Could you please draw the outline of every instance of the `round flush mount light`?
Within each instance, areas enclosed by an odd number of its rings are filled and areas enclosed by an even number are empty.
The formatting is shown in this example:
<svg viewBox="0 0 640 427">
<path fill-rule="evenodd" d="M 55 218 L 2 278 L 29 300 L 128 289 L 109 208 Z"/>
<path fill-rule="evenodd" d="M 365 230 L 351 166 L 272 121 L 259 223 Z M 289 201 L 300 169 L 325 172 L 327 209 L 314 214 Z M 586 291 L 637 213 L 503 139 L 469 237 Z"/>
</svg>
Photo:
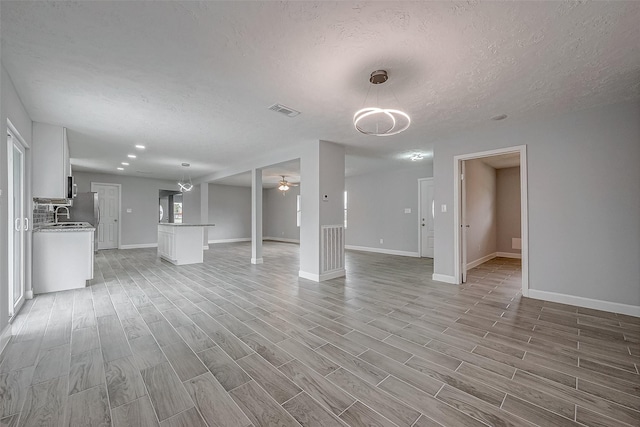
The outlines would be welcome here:
<svg viewBox="0 0 640 427">
<path fill-rule="evenodd" d="M 411 155 L 410 160 L 413 161 L 417 161 L 422 160 L 424 159 L 424 155 L 420 153 L 415 153 Z"/>
<path fill-rule="evenodd" d="M 506 114 L 498 114 L 500 115 L 496 115 L 492 117 L 491 116 L 491 120 L 498 121 L 506 119 L 509 116 Z"/>
<path fill-rule="evenodd" d="M 379 107 L 366 107 L 359 110 L 354 114 L 353 123 L 357 131 L 366 135 L 377 136 L 389 136 L 398 134 L 404 131 L 410 126 L 411 120 L 408 114 L 398 109 L 385 108 Z M 389 78 L 386 70 L 376 70 L 370 74 L 369 81 L 372 85 L 377 86 L 386 82 Z M 376 99 L 381 98 L 377 93 Z M 367 101 L 365 98 L 365 105 Z"/>
</svg>

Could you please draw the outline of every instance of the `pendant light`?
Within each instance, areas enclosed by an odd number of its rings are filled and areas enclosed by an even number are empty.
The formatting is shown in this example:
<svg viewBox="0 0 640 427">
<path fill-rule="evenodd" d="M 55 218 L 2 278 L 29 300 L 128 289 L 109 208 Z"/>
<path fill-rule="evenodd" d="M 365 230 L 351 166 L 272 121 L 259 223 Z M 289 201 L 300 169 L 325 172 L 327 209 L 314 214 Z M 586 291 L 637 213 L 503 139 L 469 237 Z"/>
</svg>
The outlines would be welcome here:
<svg viewBox="0 0 640 427">
<path fill-rule="evenodd" d="M 359 110 L 354 114 L 353 121 L 356 130 L 366 135 L 377 136 L 389 136 L 398 134 L 404 131 L 410 126 L 411 120 L 408 114 L 398 109 L 393 109 L 377 107 L 366 107 Z M 386 82 L 389 78 L 386 70 L 376 70 L 371 73 L 369 80 L 372 85 L 378 86 Z M 376 100 L 379 100 L 379 87 L 376 88 L 377 93 Z M 370 88 L 364 101 L 366 105 L 369 94 Z"/>
<path fill-rule="evenodd" d="M 193 189 L 193 185 L 190 174 L 185 174 L 183 171 L 182 180 L 178 181 L 178 185 L 181 192 L 189 192 Z M 181 165 L 185 168 L 191 167 L 189 163 L 182 163 Z M 188 180 L 184 178 L 186 177 L 184 176 L 188 176 Z"/>
</svg>

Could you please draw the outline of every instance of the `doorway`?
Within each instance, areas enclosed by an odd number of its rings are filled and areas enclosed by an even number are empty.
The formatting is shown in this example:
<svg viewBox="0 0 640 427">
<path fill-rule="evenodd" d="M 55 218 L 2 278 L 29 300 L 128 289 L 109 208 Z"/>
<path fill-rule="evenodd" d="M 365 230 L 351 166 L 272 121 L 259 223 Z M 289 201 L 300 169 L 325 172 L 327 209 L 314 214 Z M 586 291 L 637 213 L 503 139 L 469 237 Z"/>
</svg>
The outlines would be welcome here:
<svg viewBox="0 0 640 427">
<path fill-rule="evenodd" d="M 119 222 L 120 217 L 121 191 L 121 184 L 99 183 L 91 182 L 91 192 L 98 192 L 98 200 L 101 216 L 98 228 L 98 250 L 107 249 L 115 249 L 119 247 L 120 237 L 121 232 Z"/>
<path fill-rule="evenodd" d="M 29 221 L 27 214 L 25 191 L 26 171 L 26 150 L 25 146 L 21 141 L 18 134 L 13 132 L 8 125 L 7 136 L 8 162 L 8 211 L 9 215 L 8 228 L 8 262 L 9 284 L 8 288 L 9 314 L 10 320 L 18 313 L 25 299 L 26 253 L 26 233 L 29 228 Z"/>
<path fill-rule="evenodd" d="M 433 178 L 418 178 L 419 190 L 419 250 L 420 257 L 434 258 L 434 237 L 435 233 L 434 226 L 434 189 Z"/>
<path fill-rule="evenodd" d="M 159 190 L 159 223 L 183 223 L 183 193 L 175 190 Z"/>
<path fill-rule="evenodd" d="M 483 158 L 486 164 L 487 159 L 499 156 L 503 158 L 512 158 L 516 157 L 520 167 L 519 174 L 520 201 L 519 205 L 520 213 L 520 237 L 517 243 L 521 249 L 522 281 L 521 287 L 523 296 L 527 296 L 529 287 L 528 276 L 528 211 L 526 146 L 518 146 L 501 149 L 467 154 L 454 157 L 454 176 L 456 180 L 454 200 L 454 276 L 457 284 L 466 282 L 466 270 L 468 266 L 468 238 L 471 234 L 469 220 L 467 216 L 468 210 L 466 205 L 469 200 L 467 189 L 469 183 L 467 178 L 469 162 Z M 487 257 L 492 259 L 496 253 L 494 249 L 494 254 Z M 474 261 L 483 261 L 479 259 Z"/>
</svg>

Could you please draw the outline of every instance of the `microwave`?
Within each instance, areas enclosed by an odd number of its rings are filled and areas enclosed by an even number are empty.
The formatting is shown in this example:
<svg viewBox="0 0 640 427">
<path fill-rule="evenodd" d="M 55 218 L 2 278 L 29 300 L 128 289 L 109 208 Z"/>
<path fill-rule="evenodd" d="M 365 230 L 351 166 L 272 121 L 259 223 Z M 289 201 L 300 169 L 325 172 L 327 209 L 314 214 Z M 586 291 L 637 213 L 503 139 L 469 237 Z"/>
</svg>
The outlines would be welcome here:
<svg viewBox="0 0 640 427">
<path fill-rule="evenodd" d="M 68 176 L 67 179 L 66 199 L 71 199 L 75 198 L 78 192 L 77 188 L 77 184 L 75 184 L 75 181 L 73 176 Z"/>
</svg>

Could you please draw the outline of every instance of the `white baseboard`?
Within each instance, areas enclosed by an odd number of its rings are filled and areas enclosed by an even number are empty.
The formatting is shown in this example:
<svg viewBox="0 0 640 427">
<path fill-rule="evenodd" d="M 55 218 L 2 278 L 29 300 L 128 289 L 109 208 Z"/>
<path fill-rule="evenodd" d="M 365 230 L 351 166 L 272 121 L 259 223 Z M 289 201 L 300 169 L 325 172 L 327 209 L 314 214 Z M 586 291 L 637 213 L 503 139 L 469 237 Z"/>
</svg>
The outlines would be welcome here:
<svg viewBox="0 0 640 427">
<path fill-rule="evenodd" d="M 528 289 L 527 296 L 531 298 L 536 299 L 553 302 L 600 310 L 633 316 L 640 317 L 640 306 L 631 305 L 593 299 L 582 297 L 532 289 Z"/>
<path fill-rule="evenodd" d="M 471 262 L 467 263 L 467 270 L 471 269 L 488 261 L 495 258 L 496 257 L 496 253 L 494 252 Z"/>
<path fill-rule="evenodd" d="M 299 239 L 294 239 L 275 237 L 263 237 L 263 242 L 264 240 L 281 242 L 290 243 L 295 243 L 299 244 L 300 243 Z"/>
<path fill-rule="evenodd" d="M 129 249 L 148 248 L 154 248 L 158 246 L 158 244 L 156 243 L 148 243 L 146 244 L 134 244 L 124 245 L 120 245 L 119 249 Z"/>
<path fill-rule="evenodd" d="M 263 264 L 263 258 L 251 258 L 251 264 Z"/>
<path fill-rule="evenodd" d="M 367 247 L 350 245 L 345 245 L 345 249 L 350 250 L 370 252 L 386 254 L 393 255 L 405 256 L 410 257 L 419 257 L 419 253 L 417 252 L 403 251 L 395 250 L 380 248 Z"/>
<path fill-rule="evenodd" d="M 342 277 L 346 275 L 345 268 L 321 274 L 310 273 L 299 270 L 299 277 L 317 282 L 328 280 L 335 278 Z"/>
<path fill-rule="evenodd" d="M 451 284 L 458 284 L 454 276 L 445 275 L 441 274 L 433 273 L 432 278 L 432 280 L 437 281 L 443 282 Z"/>
<path fill-rule="evenodd" d="M 500 252 L 496 252 L 496 257 L 511 258 L 517 259 L 521 259 L 523 254 L 519 253 Z"/>
<path fill-rule="evenodd" d="M 12 326 L 9 322 L 0 334 L 0 356 L 3 353 L 12 336 Z"/>
<path fill-rule="evenodd" d="M 208 240 L 208 244 L 226 243 L 245 242 L 249 242 L 253 239 L 249 238 L 242 238 L 222 239 Z"/>
</svg>

